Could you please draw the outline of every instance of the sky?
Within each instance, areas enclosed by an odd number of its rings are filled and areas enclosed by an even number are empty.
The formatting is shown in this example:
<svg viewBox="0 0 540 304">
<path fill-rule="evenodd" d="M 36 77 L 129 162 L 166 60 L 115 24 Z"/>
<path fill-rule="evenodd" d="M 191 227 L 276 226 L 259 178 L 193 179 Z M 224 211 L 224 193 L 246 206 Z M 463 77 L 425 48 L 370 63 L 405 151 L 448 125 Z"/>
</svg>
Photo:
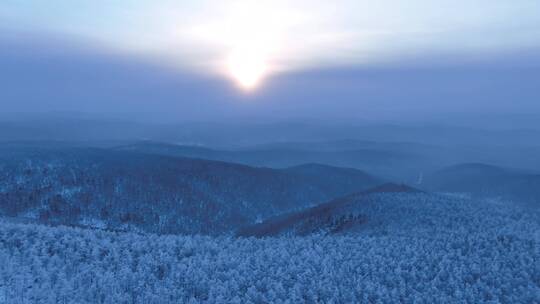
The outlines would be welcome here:
<svg viewBox="0 0 540 304">
<path fill-rule="evenodd" d="M 4 67 L 0 72 L 0 80 L 7 84 L 0 97 L 6 111 L 59 111 L 149 113 L 169 119 L 220 119 L 257 116 L 283 118 L 298 117 L 337 119 L 352 119 L 375 115 L 393 117 L 414 114 L 419 117 L 443 112 L 540 112 L 538 89 L 540 59 L 540 2 L 524 0 L 433 1 L 423 0 L 397 1 L 320 1 L 247 1 L 179 1 L 119 0 L 115 1 L 65 0 L 4 0 L 0 5 L 0 62 Z"/>
</svg>

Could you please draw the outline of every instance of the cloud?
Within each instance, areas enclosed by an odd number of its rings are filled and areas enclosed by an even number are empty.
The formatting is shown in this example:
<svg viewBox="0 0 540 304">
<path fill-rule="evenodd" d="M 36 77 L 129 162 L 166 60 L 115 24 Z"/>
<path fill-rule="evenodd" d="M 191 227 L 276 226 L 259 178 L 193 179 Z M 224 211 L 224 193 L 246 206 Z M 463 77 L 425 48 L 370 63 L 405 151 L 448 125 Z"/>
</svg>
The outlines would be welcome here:
<svg viewBox="0 0 540 304">
<path fill-rule="evenodd" d="M 473 58 L 465 64 L 451 55 L 414 58 L 382 65 L 327 67 L 288 72 L 272 76 L 255 92 L 244 94 L 235 89 L 223 78 L 197 73 L 190 69 L 177 69 L 163 63 L 92 48 L 87 45 L 51 37 L 0 40 L 0 81 L 3 85 L 0 95 L 0 105 L 3 112 L 39 112 L 72 111 L 94 113 L 117 113 L 127 118 L 152 119 L 174 121 L 228 121 L 256 117 L 268 120 L 292 118 L 309 118 L 339 120 L 352 120 L 364 118 L 415 117 L 421 119 L 450 112 L 491 113 L 540 113 L 539 94 L 537 86 L 540 81 L 540 59 L 537 51 L 510 53 L 481 60 Z"/>
<path fill-rule="evenodd" d="M 0 7 L 0 14 L 5 21 L 0 26 L 31 31 L 42 30 L 73 35 L 98 41 L 110 48 L 120 49 L 125 52 L 167 58 L 170 65 L 194 68 L 210 73 L 222 73 L 227 60 L 236 49 L 250 47 L 264 53 L 265 60 L 270 62 L 274 72 L 333 66 L 368 64 L 396 60 L 416 54 L 452 53 L 466 56 L 498 53 L 540 47 L 540 2 L 531 0 L 506 1 L 502 0 L 459 1 L 401 0 L 364 1 L 352 0 L 325 1 L 321 0 L 309 0 L 287 1 L 283 0 L 177 1 L 129 1 L 99 2 L 88 0 L 19 1 L 7 0 Z"/>
</svg>

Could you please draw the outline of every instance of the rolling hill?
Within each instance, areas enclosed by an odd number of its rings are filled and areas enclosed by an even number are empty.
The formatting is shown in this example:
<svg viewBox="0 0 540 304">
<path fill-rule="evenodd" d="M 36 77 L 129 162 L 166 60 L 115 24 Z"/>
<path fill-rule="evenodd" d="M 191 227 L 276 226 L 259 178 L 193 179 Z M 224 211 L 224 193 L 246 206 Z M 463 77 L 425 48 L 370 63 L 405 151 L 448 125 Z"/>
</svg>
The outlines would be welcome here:
<svg viewBox="0 0 540 304">
<path fill-rule="evenodd" d="M 199 146 L 180 145 L 147 141 L 142 141 L 131 144 L 123 145 L 114 148 L 115 150 L 172 156 L 188 157 L 237 163 L 253 166 L 260 166 L 276 168 L 285 168 L 310 163 L 324 164 L 330 166 L 353 168 L 362 170 L 391 179 L 412 173 L 413 171 L 415 176 L 421 168 L 432 167 L 430 158 L 420 153 L 419 148 L 409 150 L 408 145 L 391 144 L 381 145 L 376 143 L 348 142 L 333 142 L 313 144 L 282 144 L 266 145 L 230 150 L 222 150 Z"/>
<path fill-rule="evenodd" d="M 265 222 L 239 229 L 238 236 L 255 236 L 260 237 L 282 235 L 305 235 L 317 232 L 326 232 L 335 233 L 347 231 L 362 226 L 373 219 L 367 216 L 362 210 L 369 199 L 381 194 L 394 194 L 398 193 L 405 198 L 409 194 L 416 194 L 421 193 L 421 191 L 405 185 L 400 185 L 391 183 L 387 183 L 361 192 L 352 194 L 332 200 L 314 207 L 269 219 Z"/>
<path fill-rule="evenodd" d="M 299 209 L 378 184 L 380 180 L 358 170 L 315 165 L 284 169 L 255 168 L 244 165 L 216 161 L 102 149 L 59 147 L 61 148 L 24 146 L 19 148 L 12 147 L 0 150 L 0 213 L 7 216 L 31 218 L 46 223 L 75 225 L 127 230 L 138 230 L 165 233 L 189 233 L 220 234 L 274 215 Z"/>
</svg>

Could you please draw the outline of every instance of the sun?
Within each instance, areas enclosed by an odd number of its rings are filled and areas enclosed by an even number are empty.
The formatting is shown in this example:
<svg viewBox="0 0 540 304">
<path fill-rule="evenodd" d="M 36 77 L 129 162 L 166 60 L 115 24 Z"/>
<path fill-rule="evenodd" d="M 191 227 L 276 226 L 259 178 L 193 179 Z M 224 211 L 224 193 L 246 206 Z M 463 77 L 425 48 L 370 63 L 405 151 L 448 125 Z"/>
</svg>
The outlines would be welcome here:
<svg viewBox="0 0 540 304">
<path fill-rule="evenodd" d="M 275 71 L 275 68 L 272 60 L 279 51 L 283 34 L 283 29 L 280 20 L 282 20 L 281 15 L 274 12 L 267 6 L 261 5 L 261 1 L 250 1 L 244 0 L 235 2 L 230 8 L 231 10 L 224 26 L 224 32 L 222 37 L 228 47 L 226 62 L 226 73 L 235 81 L 239 88 L 245 91 L 253 91 L 261 85 L 265 77 Z"/>
<path fill-rule="evenodd" d="M 242 90 L 250 91 L 255 89 L 260 85 L 262 80 L 268 71 L 268 66 L 266 60 L 262 54 L 253 48 L 248 48 L 246 49 L 241 49 L 233 51 L 229 57 L 227 66 L 228 72 Z"/>
<path fill-rule="evenodd" d="M 216 50 L 212 53 L 213 59 L 211 64 L 218 74 L 227 78 L 235 84 L 238 89 L 247 92 L 251 92 L 260 88 L 265 80 L 290 68 L 289 64 L 285 65 L 283 59 L 288 51 L 290 32 L 303 23 L 307 17 L 297 9 L 283 2 L 275 0 L 230 0 L 217 9 L 214 16 L 200 21 L 199 25 L 191 28 L 188 32 L 190 36 L 197 39 L 206 46 L 210 46 Z"/>
</svg>

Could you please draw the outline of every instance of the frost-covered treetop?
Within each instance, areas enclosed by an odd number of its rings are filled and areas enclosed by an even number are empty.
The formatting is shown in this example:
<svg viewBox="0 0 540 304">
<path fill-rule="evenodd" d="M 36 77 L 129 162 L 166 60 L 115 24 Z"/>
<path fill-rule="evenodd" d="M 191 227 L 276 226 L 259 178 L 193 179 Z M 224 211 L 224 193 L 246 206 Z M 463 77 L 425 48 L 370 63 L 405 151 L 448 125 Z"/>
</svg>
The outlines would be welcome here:
<svg viewBox="0 0 540 304">
<path fill-rule="evenodd" d="M 460 198 L 416 194 L 405 196 L 395 194 L 374 196 L 363 211 L 380 220 L 367 228 L 350 234 L 314 234 L 304 237 L 243 238 L 191 236 L 161 236 L 150 234 L 119 233 L 71 228 L 8 223 L 0 224 L 0 299 L 20 303 L 358 303 L 540 303 L 540 229 L 537 213 L 497 201 L 473 201 Z"/>
</svg>

